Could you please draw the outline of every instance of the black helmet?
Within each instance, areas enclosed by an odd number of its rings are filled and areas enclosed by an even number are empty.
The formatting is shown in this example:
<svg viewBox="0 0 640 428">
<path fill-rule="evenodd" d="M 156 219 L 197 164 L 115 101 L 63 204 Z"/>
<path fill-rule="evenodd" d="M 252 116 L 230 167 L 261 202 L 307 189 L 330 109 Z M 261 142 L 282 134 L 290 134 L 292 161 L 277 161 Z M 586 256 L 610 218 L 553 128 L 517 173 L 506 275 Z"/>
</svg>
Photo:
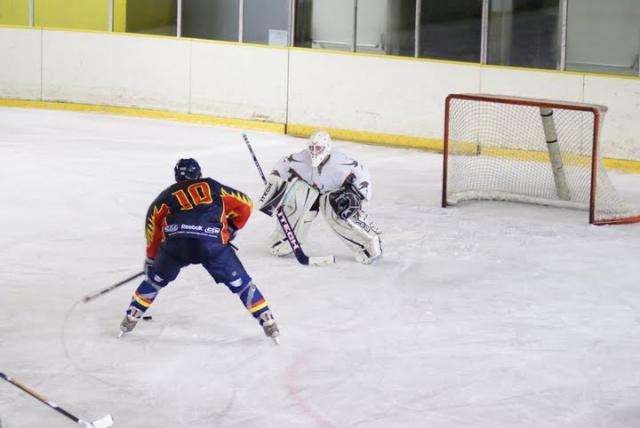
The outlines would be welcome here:
<svg viewBox="0 0 640 428">
<path fill-rule="evenodd" d="M 198 163 L 195 159 L 191 158 L 185 159 L 180 159 L 176 164 L 174 168 L 175 180 L 177 182 L 189 180 L 195 180 L 201 178 L 201 169 Z"/>
</svg>

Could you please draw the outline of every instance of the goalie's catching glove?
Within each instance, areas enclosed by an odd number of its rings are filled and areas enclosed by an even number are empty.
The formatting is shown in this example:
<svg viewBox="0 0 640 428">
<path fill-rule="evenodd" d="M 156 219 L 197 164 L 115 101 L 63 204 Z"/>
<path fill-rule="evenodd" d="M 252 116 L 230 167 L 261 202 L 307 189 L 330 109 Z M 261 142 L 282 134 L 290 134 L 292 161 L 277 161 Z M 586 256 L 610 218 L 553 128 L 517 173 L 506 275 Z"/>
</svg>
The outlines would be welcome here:
<svg viewBox="0 0 640 428">
<path fill-rule="evenodd" d="M 343 220 L 346 220 L 352 217 L 361 207 L 361 203 L 364 198 L 356 188 L 351 183 L 339 190 L 334 192 L 329 195 L 329 203 L 338 217 Z"/>
</svg>

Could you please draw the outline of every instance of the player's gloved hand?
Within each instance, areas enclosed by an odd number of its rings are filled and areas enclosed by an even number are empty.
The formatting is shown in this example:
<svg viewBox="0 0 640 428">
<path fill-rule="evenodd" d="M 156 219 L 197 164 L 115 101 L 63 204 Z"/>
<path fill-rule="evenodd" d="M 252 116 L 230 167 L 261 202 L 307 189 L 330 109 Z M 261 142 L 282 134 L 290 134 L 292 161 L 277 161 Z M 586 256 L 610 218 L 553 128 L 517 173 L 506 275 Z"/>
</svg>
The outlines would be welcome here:
<svg viewBox="0 0 640 428">
<path fill-rule="evenodd" d="M 147 275 L 148 277 L 150 267 L 153 265 L 154 261 L 154 259 L 149 257 L 146 257 L 144 263 L 143 268 L 145 275 Z"/>
<path fill-rule="evenodd" d="M 228 217 L 227 218 L 227 223 L 228 229 L 230 233 L 229 238 L 229 242 L 233 241 L 235 238 L 237 234 L 238 230 L 235 225 L 232 218 Z"/>
</svg>

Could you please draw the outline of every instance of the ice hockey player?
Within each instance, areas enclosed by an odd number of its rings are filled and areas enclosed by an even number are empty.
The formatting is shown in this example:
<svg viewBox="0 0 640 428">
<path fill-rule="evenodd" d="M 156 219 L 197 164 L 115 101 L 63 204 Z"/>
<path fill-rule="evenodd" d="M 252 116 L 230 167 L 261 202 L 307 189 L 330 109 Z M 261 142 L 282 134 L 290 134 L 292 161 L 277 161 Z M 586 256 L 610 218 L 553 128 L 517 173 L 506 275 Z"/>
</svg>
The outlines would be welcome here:
<svg viewBox="0 0 640 428">
<path fill-rule="evenodd" d="M 145 278 L 135 291 L 120 327 L 121 335 L 131 331 L 154 301 L 160 291 L 178 276 L 180 269 L 191 264 L 201 264 L 218 283 L 223 282 L 231 292 L 238 295 L 242 303 L 263 328 L 266 335 L 276 340 L 279 331 L 266 300 L 245 270 L 230 243 L 238 230 L 244 227 L 251 213 L 252 202 L 245 194 L 209 178 L 202 178 L 201 168 L 195 159 L 179 159 L 174 169 L 176 182 L 163 191 L 153 202 L 148 210 L 146 220 L 146 241 Z"/>
<path fill-rule="evenodd" d="M 325 131 L 320 130 L 311 135 L 306 149 L 283 158 L 276 164 L 268 179 L 265 189 L 260 199 L 260 210 L 271 216 L 281 205 L 299 241 L 304 242 L 311 224 L 320 210 L 330 227 L 345 244 L 351 248 L 357 261 L 366 264 L 372 263 L 382 255 L 380 231 L 365 212 L 363 205 L 371 199 L 372 187 L 369 174 L 363 165 L 340 151 L 331 149 L 331 136 Z M 281 256 L 291 253 L 291 249 L 278 224 L 269 241 L 271 254 Z"/>
</svg>

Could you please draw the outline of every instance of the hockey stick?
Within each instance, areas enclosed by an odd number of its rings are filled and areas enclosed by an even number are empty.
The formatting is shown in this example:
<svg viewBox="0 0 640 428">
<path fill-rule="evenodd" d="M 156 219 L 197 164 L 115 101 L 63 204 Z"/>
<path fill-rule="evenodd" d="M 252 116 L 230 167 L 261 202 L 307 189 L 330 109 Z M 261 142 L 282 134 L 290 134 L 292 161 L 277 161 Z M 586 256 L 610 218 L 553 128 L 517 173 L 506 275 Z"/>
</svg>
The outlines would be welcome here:
<svg viewBox="0 0 640 428">
<path fill-rule="evenodd" d="M 146 272 L 142 271 L 123 280 L 117 283 L 103 289 L 93 294 L 85 296 L 82 300 L 85 304 L 86 303 L 94 299 L 115 289 L 141 276 Z"/>
<path fill-rule="evenodd" d="M 0 372 L 0 377 L 48 406 L 75 422 L 88 428 L 106 428 L 112 426 L 114 422 L 112 416 L 109 414 L 93 422 L 88 422 L 78 418 L 55 404 L 31 389 L 8 376 Z"/>
<path fill-rule="evenodd" d="M 286 239 L 291 247 L 296 258 L 300 264 L 307 265 L 317 265 L 315 266 L 327 265 L 335 263 L 335 256 L 307 256 L 304 252 L 295 234 L 294 230 L 291 226 L 287 217 L 282 207 L 278 207 L 276 211 L 276 217 L 282 229 Z M 266 184 L 267 180 L 253 149 L 247 135 L 243 133 L 242 136 L 251 154 L 255 165 L 264 184 Z"/>
</svg>

